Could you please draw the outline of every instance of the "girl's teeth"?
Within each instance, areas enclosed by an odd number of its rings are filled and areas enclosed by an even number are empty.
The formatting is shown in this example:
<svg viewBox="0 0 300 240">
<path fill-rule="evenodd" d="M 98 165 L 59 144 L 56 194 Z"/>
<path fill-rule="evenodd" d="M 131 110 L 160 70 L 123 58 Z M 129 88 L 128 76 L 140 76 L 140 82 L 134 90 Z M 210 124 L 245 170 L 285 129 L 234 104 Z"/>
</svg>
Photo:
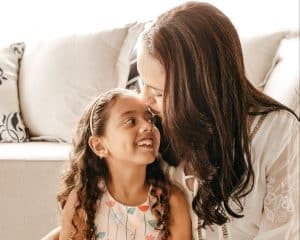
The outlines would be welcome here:
<svg viewBox="0 0 300 240">
<path fill-rule="evenodd" d="M 148 140 L 143 140 L 139 142 L 138 141 L 138 146 L 147 145 L 148 146 L 152 146 L 153 144 L 153 140 L 147 139 Z"/>
</svg>

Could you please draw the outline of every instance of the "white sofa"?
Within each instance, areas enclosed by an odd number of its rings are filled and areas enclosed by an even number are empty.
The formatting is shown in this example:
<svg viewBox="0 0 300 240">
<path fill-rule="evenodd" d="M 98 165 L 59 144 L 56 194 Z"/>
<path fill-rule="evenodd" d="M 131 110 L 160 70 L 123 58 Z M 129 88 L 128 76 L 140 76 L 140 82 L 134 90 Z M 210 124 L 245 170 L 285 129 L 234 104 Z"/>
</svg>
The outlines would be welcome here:
<svg viewBox="0 0 300 240">
<path fill-rule="evenodd" d="M 56 195 L 59 190 L 60 176 L 64 164 L 69 156 L 72 127 L 77 120 L 83 107 L 89 99 L 100 91 L 117 86 L 125 87 L 129 72 L 130 56 L 138 34 L 142 31 L 143 25 L 139 24 L 112 31 L 96 33 L 91 35 L 70 36 L 31 43 L 25 43 L 27 46 L 21 64 L 19 76 L 19 100 L 25 126 L 29 129 L 30 142 L 18 143 L 0 143 L 0 239 L 12 240 L 19 239 L 39 239 L 52 229 L 59 224 L 59 207 L 56 201 Z M 245 59 L 247 75 L 255 86 L 279 101 L 287 105 L 299 113 L 299 32 L 282 31 L 271 34 L 246 38 L 241 37 Z M 107 51 L 107 43 L 112 47 L 115 51 Z M 99 80 L 99 76 L 104 77 Z"/>
</svg>

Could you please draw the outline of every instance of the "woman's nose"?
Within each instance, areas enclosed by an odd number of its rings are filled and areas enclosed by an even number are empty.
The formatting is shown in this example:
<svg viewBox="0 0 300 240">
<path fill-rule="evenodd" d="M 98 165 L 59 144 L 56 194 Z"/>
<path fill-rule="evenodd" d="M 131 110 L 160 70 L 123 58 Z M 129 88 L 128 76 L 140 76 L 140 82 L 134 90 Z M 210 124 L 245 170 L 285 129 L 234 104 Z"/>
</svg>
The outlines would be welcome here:
<svg viewBox="0 0 300 240">
<path fill-rule="evenodd" d="M 148 102 L 152 95 L 151 93 L 151 89 L 147 86 L 143 86 L 142 93 L 142 97 L 146 104 Z"/>
<path fill-rule="evenodd" d="M 145 86 L 144 86 L 142 90 L 142 97 L 145 103 L 150 106 L 154 104 L 155 104 L 155 100 L 151 93 L 151 89 L 149 87 Z"/>
</svg>

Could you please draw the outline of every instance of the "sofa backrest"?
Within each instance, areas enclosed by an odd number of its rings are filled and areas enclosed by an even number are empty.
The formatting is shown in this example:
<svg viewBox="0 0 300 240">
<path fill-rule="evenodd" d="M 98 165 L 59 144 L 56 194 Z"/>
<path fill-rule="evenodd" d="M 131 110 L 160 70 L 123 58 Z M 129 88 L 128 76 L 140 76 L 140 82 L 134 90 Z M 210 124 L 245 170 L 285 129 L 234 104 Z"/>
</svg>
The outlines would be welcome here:
<svg viewBox="0 0 300 240">
<path fill-rule="evenodd" d="M 31 136 L 45 137 L 70 141 L 71 139 L 73 128 L 82 114 L 84 108 L 91 100 L 102 92 L 115 87 L 125 87 L 128 78 L 130 61 L 130 53 L 136 42 L 138 35 L 143 29 L 144 23 L 133 23 L 123 27 L 84 35 L 76 35 L 30 43 L 28 42 L 23 58 L 20 70 L 19 83 L 19 92 L 21 109 L 25 124 L 28 128 Z"/>
<path fill-rule="evenodd" d="M 25 124 L 28 128 L 31 136 L 37 137 L 59 139 L 70 142 L 73 133 L 73 129 L 81 114 L 85 105 L 93 98 L 102 92 L 114 87 L 125 87 L 138 89 L 140 87 L 136 64 L 134 48 L 138 36 L 144 28 L 144 23 L 127 25 L 122 28 L 87 35 L 71 36 L 63 38 L 48 40 L 28 45 L 23 58 L 20 71 L 19 84 L 20 105 Z M 286 40 L 290 31 L 281 31 L 275 33 L 245 38 L 241 37 L 241 41 L 244 58 L 246 75 L 255 87 L 297 111 L 299 104 L 299 94 L 297 85 L 299 81 L 298 65 L 293 63 L 299 61 L 298 51 L 292 50 L 284 50 L 284 55 L 282 49 L 297 48 L 292 40 Z M 293 37 L 298 37 L 298 31 Z M 290 76 L 291 72 L 295 75 Z"/>
</svg>

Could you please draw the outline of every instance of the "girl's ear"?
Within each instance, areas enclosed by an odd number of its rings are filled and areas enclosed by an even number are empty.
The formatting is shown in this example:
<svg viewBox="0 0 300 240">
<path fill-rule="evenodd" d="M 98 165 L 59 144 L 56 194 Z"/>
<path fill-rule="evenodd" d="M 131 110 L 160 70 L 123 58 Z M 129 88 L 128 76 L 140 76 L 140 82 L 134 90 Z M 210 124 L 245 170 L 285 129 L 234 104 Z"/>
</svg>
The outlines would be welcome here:
<svg viewBox="0 0 300 240">
<path fill-rule="evenodd" d="M 108 150 L 104 147 L 103 142 L 103 141 L 102 137 L 96 136 L 90 136 L 88 143 L 93 152 L 98 156 L 102 158 L 103 158 L 107 157 L 108 153 Z"/>
</svg>

